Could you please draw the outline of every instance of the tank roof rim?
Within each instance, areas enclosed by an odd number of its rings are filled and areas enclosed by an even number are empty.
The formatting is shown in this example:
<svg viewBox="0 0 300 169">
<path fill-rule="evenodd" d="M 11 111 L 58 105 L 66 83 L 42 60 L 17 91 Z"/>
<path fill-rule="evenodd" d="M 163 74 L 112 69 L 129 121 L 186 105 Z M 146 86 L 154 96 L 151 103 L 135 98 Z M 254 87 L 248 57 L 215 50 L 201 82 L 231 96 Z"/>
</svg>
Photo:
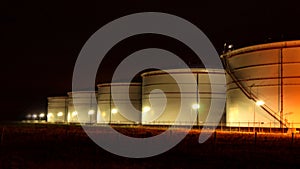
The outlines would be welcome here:
<svg viewBox="0 0 300 169">
<path fill-rule="evenodd" d="M 181 69 L 169 69 L 161 70 L 157 70 L 146 72 L 141 74 L 142 77 L 147 76 L 155 75 L 160 74 L 166 74 L 168 73 L 164 71 L 167 71 L 171 73 L 187 73 L 189 69 L 179 68 Z M 190 68 L 191 72 L 194 73 L 225 73 L 224 69 L 220 69 L 206 68 Z"/>
<path fill-rule="evenodd" d="M 139 86 L 143 83 L 136 82 L 128 83 L 122 82 L 119 82 L 115 83 L 105 83 L 97 84 L 97 87 L 110 86 L 119 86 L 126 85 L 130 84 L 130 86 Z"/>
<path fill-rule="evenodd" d="M 221 58 L 226 58 L 241 54 L 245 53 L 249 53 L 255 51 L 265 50 L 270 49 L 278 49 L 282 48 L 295 47 L 299 46 L 300 48 L 300 40 L 294 40 L 292 41 L 286 41 L 276 42 L 261 44 L 253 45 L 249 46 L 234 50 L 231 51 L 221 55 Z"/>
<path fill-rule="evenodd" d="M 72 92 L 67 92 L 68 96 L 69 95 L 73 93 L 93 93 L 97 94 L 99 92 L 97 91 L 70 91 Z"/>
</svg>

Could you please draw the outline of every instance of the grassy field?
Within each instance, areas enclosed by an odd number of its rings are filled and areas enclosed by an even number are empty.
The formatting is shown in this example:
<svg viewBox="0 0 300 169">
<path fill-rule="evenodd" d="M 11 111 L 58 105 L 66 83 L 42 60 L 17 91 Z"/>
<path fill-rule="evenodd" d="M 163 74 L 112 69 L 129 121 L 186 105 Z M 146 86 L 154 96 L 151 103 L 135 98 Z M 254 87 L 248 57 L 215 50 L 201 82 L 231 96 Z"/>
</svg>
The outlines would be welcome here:
<svg viewBox="0 0 300 169">
<path fill-rule="evenodd" d="M 230 169 L 235 168 L 281 168 L 300 168 L 300 134 L 295 134 L 293 140 L 291 134 L 269 133 L 257 133 L 256 140 L 254 132 L 232 132 L 218 131 L 208 140 L 202 144 L 198 144 L 199 130 L 191 130 L 185 139 L 174 148 L 160 155 L 153 157 L 141 159 L 133 159 L 116 156 L 104 150 L 91 141 L 80 126 L 72 125 L 36 124 L 0 124 L 1 143 L 0 148 L 0 167 L 4 169 L 24 168 L 33 169 L 39 168 L 48 169 L 77 169 L 100 168 L 126 168 L 130 169 L 135 168 L 147 168 L 151 169 L 162 168 L 226 168 Z M 115 129 L 127 135 L 137 137 L 149 137 L 163 132 L 166 128 L 136 127 L 131 128 L 122 126 L 115 126 Z M 97 127 L 97 131 L 101 134 L 101 127 Z M 173 131 L 174 134 L 179 131 Z"/>
</svg>

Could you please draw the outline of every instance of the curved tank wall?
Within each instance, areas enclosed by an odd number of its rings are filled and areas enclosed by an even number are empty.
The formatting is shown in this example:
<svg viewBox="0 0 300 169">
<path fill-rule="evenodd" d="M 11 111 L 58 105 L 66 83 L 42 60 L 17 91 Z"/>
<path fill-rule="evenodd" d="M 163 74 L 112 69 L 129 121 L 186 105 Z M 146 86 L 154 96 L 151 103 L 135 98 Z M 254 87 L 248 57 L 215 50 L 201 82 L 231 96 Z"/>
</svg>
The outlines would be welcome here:
<svg viewBox="0 0 300 169">
<path fill-rule="evenodd" d="M 93 91 L 79 91 L 77 92 L 69 92 L 68 95 L 69 96 L 68 100 L 68 112 L 67 121 L 77 123 L 77 122 L 82 123 L 96 123 L 97 115 L 97 101 L 92 98 L 97 97 L 97 92 Z M 73 105 L 76 104 L 76 106 Z"/>
<path fill-rule="evenodd" d="M 47 119 L 48 122 L 65 122 L 66 120 L 66 116 L 68 109 L 68 97 L 66 96 L 60 96 L 56 97 L 49 97 L 47 98 L 48 102 Z"/>
<path fill-rule="evenodd" d="M 141 83 L 108 83 L 102 84 L 97 85 L 98 89 L 98 105 L 99 115 L 97 118 L 97 123 L 109 123 L 132 124 L 141 122 Z M 136 111 L 131 111 L 129 107 L 125 107 L 131 104 Z M 115 98 L 112 98 L 112 91 L 114 92 L 113 97 Z M 128 93 L 130 98 L 126 97 Z M 129 85 L 129 90 L 128 88 Z"/>
<path fill-rule="evenodd" d="M 229 126 L 239 126 L 283 127 L 300 127 L 300 103 L 299 105 L 300 96 L 300 41 L 288 41 L 286 42 L 281 42 L 252 46 L 232 51 L 221 56 L 225 61 L 225 66 L 228 72 L 227 77 L 228 82 L 227 89 L 227 115 L 226 119 Z"/>
<path fill-rule="evenodd" d="M 202 125 L 206 120 L 210 108 L 211 100 L 225 99 L 224 84 L 222 80 L 225 74 L 224 70 L 198 68 L 196 69 L 191 69 L 198 85 L 196 86 L 185 81 L 190 75 L 186 69 L 178 69 L 168 70 L 168 73 L 162 70 L 147 72 L 142 74 L 143 81 L 142 102 L 143 107 L 142 110 L 142 124 L 148 124 L 179 125 L 192 124 L 193 119 L 189 118 L 191 112 L 195 112 L 198 114 L 196 124 Z M 186 114 L 185 118 L 180 119 L 175 123 L 177 117 L 180 109 Z M 208 72 L 215 79 L 214 83 L 210 83 Z M 213 93 L 211 91 L 211 85 L 217 88 L 217 92 Z M 182 83 L 178 84 L 177 83 L 174 78 L 179 78 Z M 181 106 L 182 99 L 184 98 L 185 106 Z M 178 85 L 181 85 L 183 90 L 181 92 Z"/>
</svg>

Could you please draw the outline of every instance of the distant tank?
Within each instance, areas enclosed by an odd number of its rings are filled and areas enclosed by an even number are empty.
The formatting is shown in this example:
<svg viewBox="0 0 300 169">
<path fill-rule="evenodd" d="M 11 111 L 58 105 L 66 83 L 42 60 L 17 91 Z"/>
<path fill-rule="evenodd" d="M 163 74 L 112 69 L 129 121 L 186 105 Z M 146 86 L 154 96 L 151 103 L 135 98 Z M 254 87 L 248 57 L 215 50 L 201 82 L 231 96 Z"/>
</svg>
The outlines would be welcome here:
<svg viewBox="0 0 300 169">
<path fill-rule="evenodd" d="M 225 74 L 224 70 L 216 69 L 194 68 L 190 70 L 197 84 L 192 84 L 188 81 L 185 80 L 191 75 L 189 69 L 179 69 L 163 70 L 152 71 L 141 74 L 143 82 L 142 103 L 143 107 L 142 118 L 142 124 L 161 125 L 203 125 L 207 118 L 210 109 L 211 101 L 223 100 L 225 99 L 224 82 L 224 78 Z M 192 123 L 191 113 L 196 113 L 197 115 L 196 123 Z M 179 113 L 180 108 L 184 114 L 183 118 L 175 121 Z M 209 78 L 208 73 L 215 79 L 211 82 Z M 173 77 L 180 79 L 181 82 L 177 83 Z M 181 105 L 181 100 L 185 100 L 185 106 Z M 211 87 L 212 86 L 218 90 L 212 92 Z M 223 107 L 222 110 L 217 110 L 222 113 L 224 112 Z M 179 86 L 180 84 L 183 90 L 181 92 Z M 161 105 L 166 103 L 164 109 L 162 109 L 164 105 Z M 210 124 L 214 126 L 218 124 Z"/>
<path fill-rule="evenodd" d="M 96 123 L 97 115 L 97 101 L 93 98 L 96 97 L 97 99 L 97 92 L 93 91 L 77 91 L 75 92 L 69 92 L 68 94 L 69 98 L 68 105 L 68 113 L 67 120 L 68 122 L 81 123 Z"/>
<path fill-rule="evenodd" d="M 97 123 L 121 124 L 137 124 L 141 123 L 141 83 L 106 83 L 97 85 L 98 89 L 98 109 L 99 113 L 97 119 Z M 133 106 L 131 110 L 128 106 L 129 105 Z M 118 102 L 119 106 L 115 104 Z M 114 96 L 113 99 L 112 92 Z"/>
<path fill-rule="evenodd" d="M 67 118 L 68 104 L 68 97 L 66 96 L 59 96 L 55 97 L 48 97 L 48 103 L 47 120 L 49 122 L 65 122 Z"/>
</svg>

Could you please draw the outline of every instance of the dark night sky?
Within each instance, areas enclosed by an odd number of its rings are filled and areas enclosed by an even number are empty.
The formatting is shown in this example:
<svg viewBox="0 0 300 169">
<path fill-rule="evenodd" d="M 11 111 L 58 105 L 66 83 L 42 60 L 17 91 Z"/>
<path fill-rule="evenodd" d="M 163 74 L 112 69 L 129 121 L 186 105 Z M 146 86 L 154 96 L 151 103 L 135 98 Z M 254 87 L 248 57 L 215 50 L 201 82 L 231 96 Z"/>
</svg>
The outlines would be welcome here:
<svg viewBox="0 0 300 169">
<path fill-rule="evenodd" d="M 66 91 L 71 91 L 72 73 L 76 59 L 83 45 L 90 36 L 103 25 L 122 16 L 138 12 L 152 11 L 170 13 L 188 20 L 196 25 L 208 36 L 220 53 L 224 42 L 232 42 L 236 48 L 266 42 L 269 37 L 274 41 L 300 39 L 300 4 L 295 1 L 265 1 L 261 0 L 243 1 L 200 0 L 196 1 L 149 0 L 97 1 L 29 1 L 18 1 L 6 0 L 0 2 L 0 21 L 1 65 L 0 69 L 1 81 L 0 120 L 16 120 L 28 113 L 46 111 L 46 96 L 66 95 Z M 193 59 L 193 53 L 181 43 L 167 37 L 146 35 L 133 37 L 125 40 L 116 45 L 109 53 L 99 72 L 106 72 L 99 75 L 97 82 L 107 82 L 110 70 L 103 71 L 109 67 L 114 67 L 113 63 L 119 63 L 116 61 L 137 50 L 149 47 L 160 47 L 171 51 L 184 58 L 188 62 Z"/>
</svg>

